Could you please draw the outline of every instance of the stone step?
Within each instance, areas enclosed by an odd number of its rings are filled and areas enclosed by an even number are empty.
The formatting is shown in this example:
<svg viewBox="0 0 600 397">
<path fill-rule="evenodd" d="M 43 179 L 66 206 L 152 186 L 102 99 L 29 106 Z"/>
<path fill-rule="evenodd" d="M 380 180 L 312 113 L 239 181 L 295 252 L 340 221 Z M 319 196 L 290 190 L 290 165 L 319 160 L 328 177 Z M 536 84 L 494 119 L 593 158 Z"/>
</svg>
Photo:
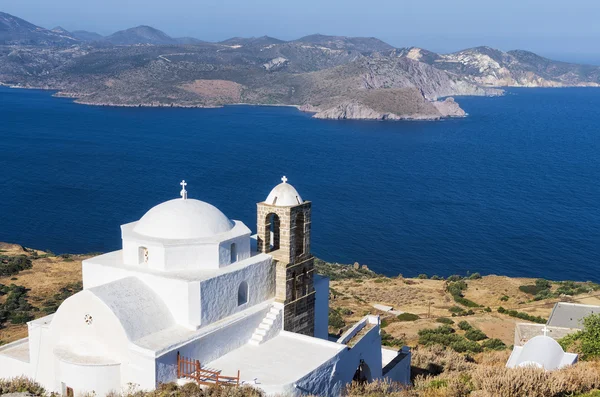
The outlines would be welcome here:
<svg viewBox="0 0 600 397">
<path fill-rule="evenodd" d="M 265 336 L 267 333 L 268 329 L 263 329 L 259 328 L 255 330 L 254 335 L 258 335 Z"/>
<path fill-rule="evenodd" d="M 266 315 L 266 319 L 271 319 L 275 320 L 277 318 L 277 314 L 275 314 L 270 312 Z"/>
<path fill-rule="evenodd" d="M 268 324 L 263 322 L 259 325 L 258 329 L 269 330 L 272 328 L 272 324 Z"/>
</svg>

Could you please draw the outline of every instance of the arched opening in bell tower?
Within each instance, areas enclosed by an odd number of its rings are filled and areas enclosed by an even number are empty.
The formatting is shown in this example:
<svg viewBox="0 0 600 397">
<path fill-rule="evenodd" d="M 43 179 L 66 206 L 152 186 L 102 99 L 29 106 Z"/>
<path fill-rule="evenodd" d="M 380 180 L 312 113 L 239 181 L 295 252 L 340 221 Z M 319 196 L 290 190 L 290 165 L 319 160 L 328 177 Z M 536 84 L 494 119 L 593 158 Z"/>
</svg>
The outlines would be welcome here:
<svg viewBox="0 0 600 397">
<path fill-rule="evenodd" d="M 295 242 L 295 257 L 297 258 L 305 254 L 305 220 L 304 212 L 300 212 L 296 215 L 295 224 L 294 240 Z"/>
<path fill-rule="evenodd" d="M 266 237 L 269 239 L 269 248 L 268 252 L 278 250 L 280 247 L 280 219 L 278 215 L 274 213 L 267 214 L 267 229 L 269 232 L 269 236 Z"/>
</svg>

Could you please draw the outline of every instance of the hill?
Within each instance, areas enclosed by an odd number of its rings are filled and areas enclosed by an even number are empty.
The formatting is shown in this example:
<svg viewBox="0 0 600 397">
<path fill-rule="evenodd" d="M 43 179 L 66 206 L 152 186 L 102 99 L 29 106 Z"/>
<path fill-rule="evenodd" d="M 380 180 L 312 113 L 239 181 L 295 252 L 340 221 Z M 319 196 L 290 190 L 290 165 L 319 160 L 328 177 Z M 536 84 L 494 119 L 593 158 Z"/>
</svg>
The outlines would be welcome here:
<svg viewBox="0 0 600 397">
<path fill-rule="evenodd" d="M 105 37 L 95 32 L 91 32 L 83 30 L 72 31 L 71 34 L 72 36 L 83 42 L 93 42 L 102 40 Z"/>
<path fill-rule="evenodd" d="M 148 44 L 158 45 L 173 44 L 178 44 L 177 40 L 169 36 L 165 33 L 157 29 L 147 26 L 142 25 L 137 27 L 132 28 L 116 32 L 111 35 L 104 38 L 103 41 L 115 45 L 125 45 Z"/>
<path fill-rule="evenodd" d="M 466 115 L 454 97 L 468 95 L 501 95 L 503 91 L 494 87 L 537 87 L 600 86 L 600 67 L 553 61 L 529 52 L 518 50 L 506 52 L 488 47 L 477 47 L 449 54 L 440 54 L 416 47 L 396 48 L 376 38 L 310 35 L 289 42 L 270 37 L 246 38 L 235 37 L 215 44 L 191 38 L 174 38 L 152 27 L 142 26 L 117 32 L 107 37 L 88 32 L 68 32 L 61 28 L 47 30 L 6 14 L 0 14 L 0 83 L 17 87 L 59 90 L 57 95 L 71 97 L 84 104 L 121 106 L 156 106 L 211 107 L 237 103 L 297 106 L 319 118 L 396 120 L 401 119 L 436 120 L 440 118 Z"/>
<path fill-rule="evenodd" d="M 394 49 L 394 47 L 374 37 L 355 37 L 335 36 L 331 36 L 319 34 L 312 34 L 293 41 L 299 43 L 322 46 L 333 49 L 355 50 L 361 52 L 374 52 L 390 50 Z"/>
<path fill-rule="evenodd" d="M 588 86 L 598 86 L 600 82 L 600 67 L 588 65 L 581 65 L 551 60 L 527 51 L 519 50 L 505 52 L 488 47 L 477 47 L 448 54 L 438 54 L 418 48 L 413 48 L 403 51 L 401 55 L 426 63 L 457 76 L 461 76 L 473 83 L 488 86 L 539 87 Z"/>
<path fill-rule="evenodd" d="M 78 40 L 70 35 L 66 31 L 50 30 L 37 26 L 22 19 L 0 11 L 0 45 L 19 45 L 42 46 L 69 46 L 78 43 Z"/>
</svg>

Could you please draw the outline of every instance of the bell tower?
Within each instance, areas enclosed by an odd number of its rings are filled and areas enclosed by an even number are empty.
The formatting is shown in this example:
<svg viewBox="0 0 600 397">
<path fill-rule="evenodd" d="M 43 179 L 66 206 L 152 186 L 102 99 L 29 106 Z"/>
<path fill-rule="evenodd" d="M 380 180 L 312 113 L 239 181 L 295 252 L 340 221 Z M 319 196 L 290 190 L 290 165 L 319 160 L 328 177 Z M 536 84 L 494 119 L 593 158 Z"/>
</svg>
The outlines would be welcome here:
<svg viewBox="0 0 600 397">
<path fill-rule="evenodd" d="M 314 336 L 315 298 L 315 293 L 313 285 L 314 259 L 310 252 L 311 214 L 311 202 L 303 200 L 294 187 L 287 183 L 287 179 L 284 175 L 281 183 L 274 188 L 265 201 L 257 204 L 257 245 L 258 251 L 272 255 L 276 268 L 276 300 L 284 304 L 284 330 L 307 335 Z"/>
</svg>

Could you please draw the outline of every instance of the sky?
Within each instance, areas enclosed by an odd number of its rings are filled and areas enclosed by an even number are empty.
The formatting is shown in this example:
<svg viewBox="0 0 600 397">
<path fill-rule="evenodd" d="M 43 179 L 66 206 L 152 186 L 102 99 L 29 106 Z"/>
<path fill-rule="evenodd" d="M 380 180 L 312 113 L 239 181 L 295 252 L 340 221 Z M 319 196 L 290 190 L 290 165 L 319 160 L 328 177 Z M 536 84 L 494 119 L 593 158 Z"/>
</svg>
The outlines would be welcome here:
<svg viewBox="0 0 600 397">
<path fill-rule="evenodd" d="M 504 50 L 526 49 L 559 59 L 600 63 L 600 0 L 369 0 L 167 0 L 0 0 L 0 10 L 15 15 L 38 25 L 49 28 L 59 25 L 68 30 L 90 30 L 106 35 L 115 31 L 144 24 L 157 28 L 174 37 L 190 36 L 209 41 L 217 41 L 236 36 L 246 37 L 267 35 L 287 40 L 315 33 L 352 36 L 375 36 L 397 47 L 417 46 L 438 52 L 450 52 L 481 45 L 486 45 Z"/>
</svg>

